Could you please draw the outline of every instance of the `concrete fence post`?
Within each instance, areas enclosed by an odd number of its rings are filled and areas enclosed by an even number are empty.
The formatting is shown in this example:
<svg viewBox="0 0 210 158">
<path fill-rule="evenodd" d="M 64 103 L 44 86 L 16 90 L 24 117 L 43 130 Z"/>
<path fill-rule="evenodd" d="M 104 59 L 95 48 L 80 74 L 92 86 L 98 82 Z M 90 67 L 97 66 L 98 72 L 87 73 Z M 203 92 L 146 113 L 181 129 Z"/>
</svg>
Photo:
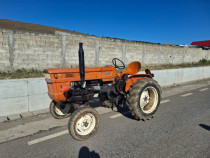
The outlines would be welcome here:
<svg viewBox="0 0 210 158">
<path fill-rule="evenodd" d="M 174 63 L 174 53 L 175 49 L 173 49 L 172 52 L 172 66 Z"/>
<path fill-rule="evenodd" d="M 125 58 L 126 54 L 126 46 L 124 41 L 122 51 L 122 60 L 126 65 L 127 61 L 126 63 L 126 56 Z"/>
<path fill-rule="evenodd" d="M 9 52 L 9 56 L 10 68 L 13 69 L 14 57 L 13 50 L 14 52 L 14 43 L 13 32 L 9 32 L 8 36 L 8 40 Z"/>
<path fill-rule="evenodd" d="M 145 44 L 143 44 L 142 57 L 142 65 L 145 65 L 145 47 L 144 49 Z"/>
<path fill-rule="evenodd" d="M 63 68 L 66 67 L 66 62 L 65 58 L 66 52 L 66 40 L 67 36 L 65 35 L 61 35 L 61 40 L 62 48 L 61 52 L 62 58 L 62 64 L 61 64 Z"/>
<path fill-rule="evenodd" d="M 158 64 L 161 65 L 161 61 L 160 63 L 161 59 L 162 48 L 160 44 L 159 48 L 158 59 Z"/>
<path fill-rule="evenodd" d="M 184 65 L 185 61 L 186 51 L 186 47 L 184 47 L 184 51 L 183 55 L 182 59 L 183 57 L 182 62 Z"/>
<path fill-rule="evenodd" d="M 95 52 L 95 64 L 98 68 L 99 64 L 99 58 L 100 46 L 99 39 L 96 39 L 96 43 Z"/>
</svg>

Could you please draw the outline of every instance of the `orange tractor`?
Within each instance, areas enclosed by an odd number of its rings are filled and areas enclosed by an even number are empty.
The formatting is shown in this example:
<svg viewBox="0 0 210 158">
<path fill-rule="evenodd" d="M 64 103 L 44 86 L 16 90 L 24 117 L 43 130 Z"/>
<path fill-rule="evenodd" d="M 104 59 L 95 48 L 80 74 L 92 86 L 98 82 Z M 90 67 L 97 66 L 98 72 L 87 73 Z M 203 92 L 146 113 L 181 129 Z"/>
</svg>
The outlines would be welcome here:
<svg viewBox="0 0 210 158">
<path fill-rule="evenodd" d="M 48 88 L 48 94 L 52 101 L 50 105 L 50 112 L 54 118 L 59 119 L 70 117 L 68 127 L 69 132 L 72 137 L 77 140 L 84 140 L 94 135 L 99 127 L 99 115 L 96 110 L 89 105 L 89 101 L 93 99 L 94 95 L 97 94 L 99 99 L 103 105 L 109 108 L 120 105 L 127 105 L 132 115 L 138 120 L 146 120 L 152 118 L 159 106 L 161 95 L 161 88 L 157 82 L 153 78 L 154 75 L 147 69 L 145 70 L 145 74 L 137 74 L 141 68 L 141 63 L 136 61 L 128 64 L 128 69 L 124 72 L 118 73 L 117 69 L 124 69 L 125 67 L 124 63 L 120 60 L 116 58 L 112 59 L 113 66 L 97 67 L 85 68 L 83 45 L 81 42 L 79 45 L 79 68 L 69 68 L 47 69 L 44 70 L 46 80 Z"/>
</svg>

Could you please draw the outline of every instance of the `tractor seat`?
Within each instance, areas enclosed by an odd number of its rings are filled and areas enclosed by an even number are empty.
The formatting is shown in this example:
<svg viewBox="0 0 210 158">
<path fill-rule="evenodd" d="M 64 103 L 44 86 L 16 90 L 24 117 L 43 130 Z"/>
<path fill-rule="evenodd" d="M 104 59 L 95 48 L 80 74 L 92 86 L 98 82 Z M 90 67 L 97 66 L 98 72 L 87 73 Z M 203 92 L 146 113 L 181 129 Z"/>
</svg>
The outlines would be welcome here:
<svg viewBox="0 0 210 158">
<path fill-rule="evenodd" d="M 134 75 L 138 73 L 141 69 L 141 63 L 137 61 L 133 62 L 128 65 L 128 69 L 122 74 L 124 75 L 125 74 Z"/>
</svg>

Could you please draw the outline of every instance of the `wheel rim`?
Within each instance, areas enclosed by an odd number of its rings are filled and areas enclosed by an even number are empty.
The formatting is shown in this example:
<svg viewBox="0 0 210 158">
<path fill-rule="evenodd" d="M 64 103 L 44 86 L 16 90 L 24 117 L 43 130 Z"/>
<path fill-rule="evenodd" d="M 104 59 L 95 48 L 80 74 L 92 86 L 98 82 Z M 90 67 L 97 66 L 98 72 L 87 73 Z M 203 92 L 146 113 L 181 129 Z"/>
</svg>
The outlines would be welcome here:
<svg viewBox="0 0 210 158">
<path fill-rule="evenodd" d="M 77 120 L 75 128 L 78 134 L 81 135 L 87 135 L 92 132 L 95 127 L 96 123 L 96 120 L 94 115 L 90 113 L 86 113 L 86 114 L 82 116 Z"/>
<path fill-rule="evenodd" d="M 140 107 L 143 112 L 148 114 L 153 112 L 156 108 L 158 104 L 158 95 L 157 90 L 153 87 L 150 86 L 150 87 L 145 88 L 142 93 L 140 99 Z"/>
<path fill-rule="evenodd" d="M 70 106 L 63 105 L 62 103 L 57 103 L 54 107 L 55 113 L 58 115 L 63 116 L 69 113 L 70 107 Z M 63 108 L 61 107 L 64 106 Z"/>
</svg>

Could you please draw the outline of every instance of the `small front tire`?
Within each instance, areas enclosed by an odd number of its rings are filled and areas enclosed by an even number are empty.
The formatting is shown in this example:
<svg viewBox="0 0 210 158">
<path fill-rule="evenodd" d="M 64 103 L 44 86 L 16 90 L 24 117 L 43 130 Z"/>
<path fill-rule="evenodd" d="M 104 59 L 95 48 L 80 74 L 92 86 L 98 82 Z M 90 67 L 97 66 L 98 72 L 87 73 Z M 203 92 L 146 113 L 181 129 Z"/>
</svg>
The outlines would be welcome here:
<svg viewBox="0 0 210 158">
<path fill-rule="evenodd" d="M 72 112 L 72 107 L 68 103 L 60 101 L 61 102 L 55 102 L 53 99 L 50 104 L 50 109 L 49 107 L 51 115 L 56 119 L 62 119 L 70 117 L 70 116 Z"/>
<path fill-rule="evenodd" d="M 69 120 L 68 127 L 69 132 L 71 136 L 75 139 L 80 141 L 85 140 L 93 136 L 94 136 L 97 131 L 99 127 L 99 115 L 97 111 L 93 108 L 88 106 L 86 106 L 78 109 L 73 113 Z"/>
</svg>

